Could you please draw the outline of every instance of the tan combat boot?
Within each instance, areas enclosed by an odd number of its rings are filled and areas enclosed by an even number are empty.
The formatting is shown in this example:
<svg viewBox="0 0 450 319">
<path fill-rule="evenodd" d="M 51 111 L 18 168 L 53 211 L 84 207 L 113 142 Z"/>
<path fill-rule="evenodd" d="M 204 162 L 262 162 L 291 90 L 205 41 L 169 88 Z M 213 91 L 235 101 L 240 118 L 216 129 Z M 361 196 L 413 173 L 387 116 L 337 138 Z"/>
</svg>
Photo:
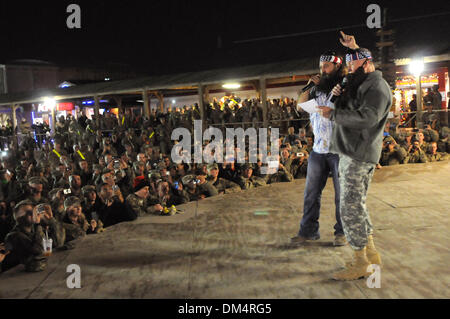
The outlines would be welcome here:
<svg viewBox="0 0 450 319">
<path fill-rule="evenodd" d="M 368 243 L 366 247 L 366 255 L 368 260 L 370 264 L 376 264 L 380 266 L 381 268 L 381 258 L 378 252 L 375 247 L 372 234 L 371 236 L 370 234 L 368 237 Z M 345 267 L 347 268 L 351 266 L 353 261 L 348 261 L 350 262 L 346 262 Z"/>
<path fill-rule="evenodd" d="M 343 281 L 350 280 L 356 280 L 364 277 L 368 277 L 372 274 L 366 270 L 370 264 L 367 258 L 366 253 L 366 247 L 362 248 L 364 249 L 358 250 L 354 250 L 354 259 L 352 263 L 344 270 L 340 272 L 334 274 L 332 278 L 335 280 L 339 280 Z"/>
<path fill-rule="evenodd" d="M 381 259 L 380 255 L 376 249 L 374 244 L 373 237 L 374 236 L 370 235 L 368 237 L 368 243 L 366 247 L 366 253 L 368 260 L 370 263 L 371 264 L 376 264 L 380 266 L 381 268 Z"/>
</svg>

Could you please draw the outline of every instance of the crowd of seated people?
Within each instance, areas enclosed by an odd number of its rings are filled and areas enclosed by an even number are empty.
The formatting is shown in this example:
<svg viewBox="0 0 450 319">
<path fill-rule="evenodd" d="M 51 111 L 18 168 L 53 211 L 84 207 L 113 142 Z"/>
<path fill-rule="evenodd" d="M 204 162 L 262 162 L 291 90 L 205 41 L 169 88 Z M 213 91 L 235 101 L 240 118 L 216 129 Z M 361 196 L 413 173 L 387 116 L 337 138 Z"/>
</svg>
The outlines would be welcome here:
<svg viewBox="0 0 450 319">
<path fill-rule="evenodd" d="M 21 263 L 27 271 L 40 271 L 46 268 L 47 258 L 43 254 L 43 237 L 51 238 L 54 250 L 73 249 L 78 239 L 87 235 L 94 236 L 117 224 L 150 215 L 172 216 L 184 212 L 176 206 L 189 202 L 237 192 L 274 183 L 289 182 L 306 177 L 309 154 L 312 150 L 314 137 L 307 122 L 302 125 L 293 125 L 286 128 L 286 133 L 279 135 L 280 154 L 268 154 L 278 164 L 268 172 L 262 168 L 266 165 L 255 142 L 249 140 L 242 151 L 235 144 L 222 163 L 199 164 L 192 161 L 187 163 L 174 163 L 170 152 L 178 141 L 171 141 L 171 130 L 178 126 L 192 128 L 193 120 L 197 119 L 197 108 L 193 107 L 163 114 L 153 113 L 149 119 L 137 116 L 128 110 L 117 117 L 107 112 L 99 118 L 88 119 L 84 113 L 76 119 L 71 116 L 59 118 L 53 139 L 35 139 L 26 134 L 19 144 L 12 141 L 8 147 L 8 156 L 2 158 L 0 165 L 0 270 L 5 271 Z M 379 164 L 387 165 L 445 160 L 449 151 L 448 138 L 448 128 L 442 128 L 440 133 L 429 128 L 415 132 L 386 132 Z M 245 100 L 239 109 L 246 108 L 238 119 L 227 120 L 249 122 L 255 118 L 254 108 L 260 108 L 258 100 Z M 223 116 L 226 112 L 236 115 L 230 107 L 213 103 L 209 104 L 208 123 L 219 124 L 212 112 L 219 110 Z M 280 99 L 271 104 L 273 108 L 295 109 L 295 101 Z M 249 163 L 250 150 L 256 147 L 258 156 L 256 163 Z M 246 162 L 239 162 L 236 156 L 241 151 Z M 275 122 L 280 119 L 272 117 L 271 127 L 277 127 Z M 178 117 L 186 111 L 190 117 Z M 202 146 L 205 150 L 209 141 L 205 141 Z"/>
<path fill-rule="evenodd" d="M 414 163 L 423 163 L 449 160 L 450 147 L 448 139 L 449 133 L 448 127 L 444 126 L 438 131 L 432 129 L 430 125 L 426 125 L 424 129 L 405 129 L 401 130 L 397 129 L 393 131 L 389 132 L 389 127 L 387 126 L 383 142 L 382 152 L 380 158 L 379 165 L 383 166 Z"/>
</svg>

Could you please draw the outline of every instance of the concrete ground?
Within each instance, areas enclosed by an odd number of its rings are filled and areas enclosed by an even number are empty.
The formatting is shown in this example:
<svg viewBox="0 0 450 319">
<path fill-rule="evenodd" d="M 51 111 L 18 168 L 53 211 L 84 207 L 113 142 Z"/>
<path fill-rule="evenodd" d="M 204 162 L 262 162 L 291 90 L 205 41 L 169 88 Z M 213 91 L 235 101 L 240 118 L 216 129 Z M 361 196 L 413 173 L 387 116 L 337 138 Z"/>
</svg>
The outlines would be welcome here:
<svg viewBox="0 0 450 319">
<path fill-rule="evenodd" d="M 374 239 L 381 253 L 384 265 L 381 271 L 381 288 L 368 288 L 364 279 L 350 282 L 337 282 L 330 279 L 332 273 L 341 269 L 352 253 L 348 246 L 336 248 L 332 246 L 334 218 L 334 194 L 331 179 L 327 184 L 322 200 L 321 240 L 305 247 L 291 248 L 287 245 L 291 237 L 296 234 L 302 213 L 305 180 L 278 184 L 208 199 L 179 206 L 186 212 L 172 217 L 150 216 L 109 228 L 105 233 L 87 236 L 79 242 L 74 250 L 56 253 L 50 258 L 48 270 L 40 273 L 24 273 L 22 265 L 0 275 L 0 298 L 289 298 L 450 298 L 450 252 L 449 248 L 450 200 L 450 162 L 385 167 L 376 171 L 369 193 L 367 205 L 375 228 Z M 65 282 L 69 275 L 65 269 L 73 263 L 81 267 L 81 289 L 68 289 Z"/>
</svg>

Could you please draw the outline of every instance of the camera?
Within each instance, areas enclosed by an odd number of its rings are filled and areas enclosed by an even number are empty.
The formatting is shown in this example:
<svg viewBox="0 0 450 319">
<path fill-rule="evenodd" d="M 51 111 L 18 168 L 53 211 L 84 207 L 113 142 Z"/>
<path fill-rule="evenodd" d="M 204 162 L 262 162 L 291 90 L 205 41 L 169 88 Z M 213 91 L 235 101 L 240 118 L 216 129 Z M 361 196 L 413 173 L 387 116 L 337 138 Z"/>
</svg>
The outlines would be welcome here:
<svg viewBox="0 0 450 319">
<path fill-rule="evenodd" d="M 39 205 L 37 210 L 38 214 L 43 214 L 45 211 L 45 206 L 43 205 Z"/>
<path fill-rule="evenodd" d="M 65 195 L 70 194 L 71 194 L 71 190 L 69 189 L 64 189 L 63 192 Z"/>
<path fill-rule="evenodd" d="M 118 169 L 117 170 L 121 168 L 121 165 L 119 160 L 115 160 L 113 166 L 114 164 L 114 169 Z"/>
</svg>

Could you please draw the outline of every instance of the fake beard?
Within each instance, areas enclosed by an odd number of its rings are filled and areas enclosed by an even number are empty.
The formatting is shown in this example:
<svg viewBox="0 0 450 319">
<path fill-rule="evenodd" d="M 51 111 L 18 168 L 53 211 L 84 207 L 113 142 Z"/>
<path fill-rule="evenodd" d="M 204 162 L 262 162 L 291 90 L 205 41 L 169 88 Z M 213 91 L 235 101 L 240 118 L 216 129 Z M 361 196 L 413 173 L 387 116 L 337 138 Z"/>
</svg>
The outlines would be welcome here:
<svg viewBox="0 0 450 319">
<path fill-rule="evenodd" d="M 325 73 L 322 75 L 318 84 L 316 87 L 317 91 L 319 91 L 327 94 L 330 93 L 333 88 L 340 82 L 341 78 L 338 73 L 337 71 L 333 71 L 330 75 Z"/>
<path fill-rule="evenodd" d="M 363 67 L 359 67 L 354 73 L 348 74 L 347 79 L 348 77 L 347 93 L 350 98 L 354 99 L 356 98 L 357 90 L 361 84 L 365 81 L 369 73 L 365 73 Z"/>
</svg>

